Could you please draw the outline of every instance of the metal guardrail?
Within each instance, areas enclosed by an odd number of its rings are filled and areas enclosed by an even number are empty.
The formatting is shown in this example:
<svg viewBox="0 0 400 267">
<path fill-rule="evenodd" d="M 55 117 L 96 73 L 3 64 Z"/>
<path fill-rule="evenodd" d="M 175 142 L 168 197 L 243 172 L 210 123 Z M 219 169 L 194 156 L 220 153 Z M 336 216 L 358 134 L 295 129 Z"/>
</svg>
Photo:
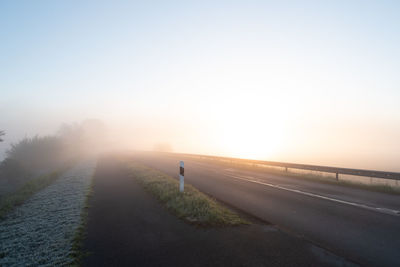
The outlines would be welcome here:
<svg viewBox="0 0 400 267">
<path fill-rule="evenodd" d="M 172 153 L 173 154 L 190 157 L 215 160 L 226 161 L 233 163 L 235 162 L 240 163 L 256 164 L 286 168 L 286 172 L 289 168 L 293 169 L 297 169 L 315 171 L 330 173 L 335 173 L 337 181 L 339 178 L 339 174 L 351 175 L 368 177 L 389 179 L 394 180 L 400 180 L 400 172 L 389 172 L 373 170 L 356 169 L 335 167 L 323 166 L 311 165 L 303 164 L 289 163 L 270 161 L 255 160 L 235 158 L 228 157 L 212 156 L 192 154 Z"/>
</svg>

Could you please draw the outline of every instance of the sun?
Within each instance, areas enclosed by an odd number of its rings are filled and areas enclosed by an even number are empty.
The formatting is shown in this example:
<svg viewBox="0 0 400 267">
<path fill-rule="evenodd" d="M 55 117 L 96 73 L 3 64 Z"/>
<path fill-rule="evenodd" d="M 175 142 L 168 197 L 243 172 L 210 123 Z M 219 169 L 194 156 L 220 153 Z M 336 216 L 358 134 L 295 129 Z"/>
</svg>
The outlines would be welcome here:
<svg viewBox="0 0 400 267">
<path fill-rule="evenodd" d="M 257 116 L 249 111 L 249 112 L 240 111 L 235 114 L 220 121 L 218 127 L 218 140 L 221 152 L 225 155 L 235 157 L 253 159 L 262 159 L 266 160 L 271 159 L 279 153 L 283 148 L 288 132 L 285 122 L 282 118 L 275 116 Z"/>
</svg>

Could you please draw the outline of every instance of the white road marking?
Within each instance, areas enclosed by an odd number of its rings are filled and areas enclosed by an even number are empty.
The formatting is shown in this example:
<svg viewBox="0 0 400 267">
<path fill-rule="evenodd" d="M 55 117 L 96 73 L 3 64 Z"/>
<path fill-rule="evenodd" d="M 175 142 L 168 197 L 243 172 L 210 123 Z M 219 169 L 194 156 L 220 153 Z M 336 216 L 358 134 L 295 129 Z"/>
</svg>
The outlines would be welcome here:
<svg viewBox="0 0 400 267">
<path fill-rule="evenodd" d="M 279 185 L 262 182 L 252 179 L 250 179 L 247 177 L 233 175 L 223 174 L 226 176 L 236 179 L 254 183 L 279 189 L 304 195 L 310 196 L 311 197 L 318 198 L 343 204 L 349 205 L 374 211 L 386 214 L 398 216 L 400 215 L 400 211 L 386 208 L 374 207 L 362 204 L 352 202 L 333 198 L 308 192 L 303 191 L 295 189 L 287 188 Z"/>
</svg>

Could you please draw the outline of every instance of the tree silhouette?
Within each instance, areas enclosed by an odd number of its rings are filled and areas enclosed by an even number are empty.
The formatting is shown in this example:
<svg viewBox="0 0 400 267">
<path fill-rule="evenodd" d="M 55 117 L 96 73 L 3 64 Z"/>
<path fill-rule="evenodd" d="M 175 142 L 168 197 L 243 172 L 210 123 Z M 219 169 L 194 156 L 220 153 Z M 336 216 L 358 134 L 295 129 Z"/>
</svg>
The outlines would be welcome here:
<svg viewBox="0 0 400 267">
<path fill-rule="evenodd" d="M 6 135 L 5 134 L 5 132 L 1 130 L 0 129 L 0 142 L 4 141 L 3 140 L 1 137 L 2 136 Z"/>
</svg>

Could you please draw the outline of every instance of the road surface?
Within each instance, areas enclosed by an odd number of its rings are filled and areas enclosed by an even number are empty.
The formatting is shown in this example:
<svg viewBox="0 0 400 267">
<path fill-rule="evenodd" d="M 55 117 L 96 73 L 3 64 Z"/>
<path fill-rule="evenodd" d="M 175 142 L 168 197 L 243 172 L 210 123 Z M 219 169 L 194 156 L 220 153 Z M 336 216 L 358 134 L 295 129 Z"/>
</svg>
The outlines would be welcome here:
<svg viewBox="0 0 400 267">
<path fill-rule="evenodd" d="M 83 244 L 83 250 L 86 255 L 81 263 L 84 266 L 172 266 L 176 267 L 227 266 L 314 266 L 351 267 L 356 265 L 300 238 L 284 232 L 266 223 L 243 214 L 253 224 L 229 227 L 200 227 L 189 224 L 180 219 L 170 212 L 152 195 L 143 188 L 129 173 L 122 163 L 111 157 L 104 157 L 99 160 L 93 180 L 93 194 L 89 201 L 88 219 L 87 230 Z"/>
<path fill-rule="evenodd" d="M 363 265 L 378 266 L 400 266 L 400 196 L 362 190 L 358 189 L 265 173 L 259 170 L 246 170 L 234 168 L 214 162 L 180 157 L 173 154 L 135 153 L 131 158 L 178 178 L 179 160 L 185 160 L 185 181 L 193 185 L 202 191 L 224 202 L 272 223 L 282 229 L 304 238 L 338 255 Z"/>
</svg>

